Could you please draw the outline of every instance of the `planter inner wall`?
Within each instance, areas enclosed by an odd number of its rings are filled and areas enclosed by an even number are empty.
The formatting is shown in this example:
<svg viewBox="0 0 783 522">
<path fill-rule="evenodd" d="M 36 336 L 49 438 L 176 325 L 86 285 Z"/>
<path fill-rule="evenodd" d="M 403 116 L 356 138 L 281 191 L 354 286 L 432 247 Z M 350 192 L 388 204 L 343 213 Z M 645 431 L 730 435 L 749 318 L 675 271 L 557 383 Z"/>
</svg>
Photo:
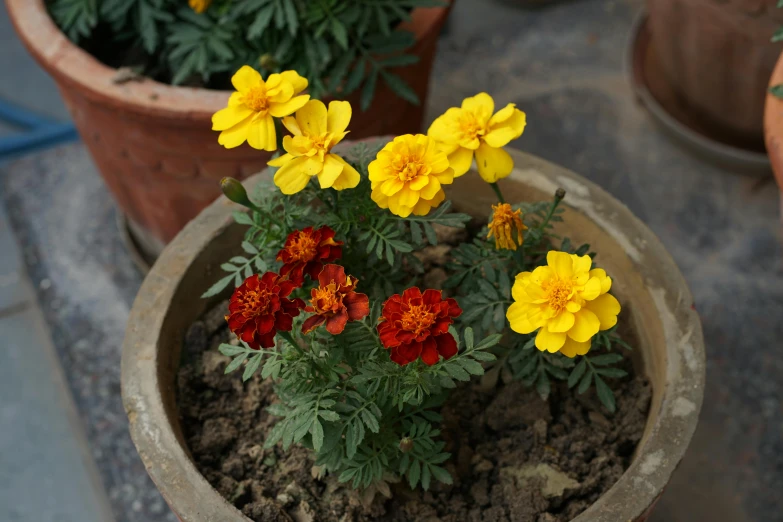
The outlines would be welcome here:
<svg viewBox="0 0 783 522">
<path fill-rule="evenodd" d="M 704 360 L 701 330 L 690 293 L 676 267 L 655 236 L 626 209 L 597 187 L 569 172 L 533 157 L 514 152 L 517 167 L 511 177 L 499 182 L 508 201 L 549 200 L 559 186 L 566 189 L 564 223 L 558 223 L 556 232 L 570 236 L 575 245 L 587 241 L 598 254 L 597 262 L 613 279 L 613 292 L 623 305 L 622 320 L 629 321 L 639 339 L 634 351 L 643 372 L 651 380 L 653 395 L 644 435 L 636 450 L 633 463 L 617 483 L 575 521 L 582 522 L 622 522 L 641 519 L 660 494 L 686 448 L 696 424 L 703 391 Z M 230 214 L 237 207 L 222 199 L 211 206 L 179 235 L 175 242 L 167 248 L 148 276 L 134 305 L 123 350 L 123 399 L 131 421 L 131 434 L 149 472 L 176 513 L 185 521 L 245 518 L 219 495 L 196 470 L 184 441 L 175 403 L 176 379 L 183 339 L 189 325 L 228 294 L 205 301 L 198 297 L 222 274 L 218 266 L 237 252 L 245 227 L 234 224 Z M 491 190 L 474 172 L 457 180 L 448 195 L 458 209 L 484 219 L 495 200 Z"/>
</svg>

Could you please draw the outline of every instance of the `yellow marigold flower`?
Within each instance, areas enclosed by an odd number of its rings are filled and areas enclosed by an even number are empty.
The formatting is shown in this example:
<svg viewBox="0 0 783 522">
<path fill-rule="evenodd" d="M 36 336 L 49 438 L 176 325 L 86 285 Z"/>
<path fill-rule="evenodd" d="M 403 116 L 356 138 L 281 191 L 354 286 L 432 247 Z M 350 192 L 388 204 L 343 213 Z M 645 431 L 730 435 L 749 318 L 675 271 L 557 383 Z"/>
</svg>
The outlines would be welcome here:
<svg viewBox="0 0 783 522">
<path fill-rule="evenodd" d="M 212 2 L 212 0 L 189 0 L 188 3 L 192 10 L 199 14 L 200 14 L 206 11 Z"/>
<path fill-rule="evenodd" d="M 372 190 L 371 198 L 382 208 L 388 208 L 392 213 L 401 217 L 407 217 L 412 213 L 416 215 L 426 215 L 432 207 L 436 207 L 446 198 L 442 186 L 453 182 L 454 174 L 445 153 L 439 150 L 435 141 L 427 136 L 419 134 L 415 135 L 408 134 L 397 137 L 380 151 L 368 167 Z"/>
<path fill-rule="evenodd" d="M 505 249 L 516 250 L 518 245 L 523 245 L 523 230 L 528 230 L 522 221 L 522 211 L 518 209 L 514 211 L 509 203 L 501 203 L 497 205 L 492 205 L 493 215 L 488 227 L 489 227 L 488 239 L 495 235 L 495 245 L 496 249 Z M 515 244 L 512 234 L 514 228 L 517 232 L 517 239 Z"/>
<path fill-rule="evenodd" d="M 460 108 L 451 108 L 433 122 L 428 131 L 428 135 L 440 143 L 447 155 L 456 177 L 463 175 L 469 170 L 475 153 L 475 157 L 479 173 L 486 182 L 493 183 L 509 175 L 513 167 L 513 159 L 503 148 L 508 142 L 521 136 L 527 123 L 525 113 L 517 109 L 514 103 L 510 103 L 493 115 L 494 109 L 494 100 L 487 94 L 482 92 L 475 96 L 464 99 Z"/>
<path fill-rule="evenodd" d="M 297 95 L 307 88 L 308 82 L 294 71 L 271 74 L 265 82 L 256 70 L 248 66 L 243 66 L 234 75 L 231 81 L 237 92 L 231 94 L 227 107 L 214 114 L 212 118 L 213 130 L 221 131 L 218 142 L 226 148 L 234 148 L 247 141 L 251 147 L 261 150 L 276 151 L 276 134 L 273 117 L 281 118 L 290 115 L 306 104 L 310 95 Z"/>
<path fill-rule="evenodd" d="M 341 157 L 329 151 L 349 133 L 346 129 L 352 116 L 351 103 L 344 101 L 331 101 L 328 108 L 320 100 L 311 100 L 297 111 L 295 117 L 289 116 L 283 119 L 283 125 L 294 135 L 283 137 L 283 147 L 288 153 L 267 163 L 271 166 L 280 167 L 274 177 L 274 181 L 283 194 L 294 194 L 304 189 L 312 176 L 317 176 L 321 189 L 332 188 L 340 190 L 356 187 L 361 179 L 359 173 Z"/>
<path fill-rule="evenodd" d="M 541 266 L 530 272 L 523 272 L 517 275 L 512 291 L 514 302 L 507 310 L 507 317 L 513 330 L 524 335 L 539 330 L 534 343 L 539 350 L 553 353 L 559 351 L 569 357 L 583 355 L 589 351 L 592 337 L 600 330 L 607 330 L 615 325 L 621 308 L 616 298 L 608 293 L 613 282 L 603 269 L 591 269 L 591 257 L 581 256 L 551 250 L 547 256 L 547 266 Z"/>
</svg>

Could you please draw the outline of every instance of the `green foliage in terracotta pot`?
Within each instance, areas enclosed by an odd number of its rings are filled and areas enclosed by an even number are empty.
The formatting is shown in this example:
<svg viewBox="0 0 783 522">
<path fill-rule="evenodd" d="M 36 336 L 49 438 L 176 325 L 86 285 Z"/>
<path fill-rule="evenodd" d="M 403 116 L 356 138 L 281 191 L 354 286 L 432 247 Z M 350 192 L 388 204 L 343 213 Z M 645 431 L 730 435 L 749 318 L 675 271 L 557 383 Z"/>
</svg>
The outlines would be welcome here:
<svg viewBox="0 0 783 522">
<path fill-rule="evenodd" d="M 316 99 L 329 94 L 341 98 L 361 88 L 363 108 L 368 108 L 379 80 L 384 82 L 399 96 L 414 103 L 420 102 L 412 89 L 394 72 L 394 68 L 415 63 L 419 58 L 405 52 L 414 44 L 414 34 L 396 27 L 408 19 L 413 8 L 445 5 L 438 0 L 174 0 L 47 0 L 48 9 L 56 23 L 70 39 L 112 66 L 128 66 L 140 73 L 167 83 L 228 89 L 230 73 L 247 64 L 266 75 L 293 68 L 309 81 L 310 94 Z"/>
</svg>

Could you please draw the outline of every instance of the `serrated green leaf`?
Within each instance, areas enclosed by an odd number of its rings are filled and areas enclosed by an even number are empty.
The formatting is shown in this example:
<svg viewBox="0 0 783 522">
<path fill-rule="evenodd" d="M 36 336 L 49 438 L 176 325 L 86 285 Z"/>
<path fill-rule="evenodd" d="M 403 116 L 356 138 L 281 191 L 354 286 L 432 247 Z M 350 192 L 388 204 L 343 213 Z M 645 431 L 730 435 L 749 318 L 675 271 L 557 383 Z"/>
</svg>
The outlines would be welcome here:
<svg viewBox="0 0 783 522">
<path fill-rule="evenodd" d="M 421 469 L 419 460 L 413 460 L 413 461 L 408 470 L 408 474 L 409 484 L 411 488 L 415 488 L 418 483 L 420 479 Z"/>
<path fill-rule="evenodd" d="M 577 389 L 577 393 L 581 395 L 586 392 L 590 385 L 592 381 L 593 374 L 592 370 L 585 372 L 584 376 L 583 376 Z"/>
<path fill-rule="evenodd" d="M 219 352 L 226 356 L 232 357 L 239 354 L 247 352 L 245 347 L 241 346 L 236 346 L 229 344 L 223 344 L 219 345 Z"/>
<path fill-rule="evenodd" d="M 319 412 L 319 416 L 323 418 L 323 419 L 327 421 L 338 422 L 340 419 L 340 415 L 336 412 L 328 410 L 320 410 Z"/>
<path fill-rule="evenodd" d="M 232 274 L 222 278 L 214 284 L 205 292 L 201 296 L 201 298 L 208 298 L 214 296 L 218 294 L 226 288 L 231 282 L 234 278 L 234 274 Z"/>
<path fill-rule="evenodd" d="M 311 426 L 310 432 L 312 436 L 313 447 L 316 452 L 320 451 L 323 445 L 324 439 L 324 433 L 322 425 L 318 419 L 314 419 Z"/>
<path fill-rule="evenodd" d="M 382 69 L 381 74 L 384 81 L 396 95 L 414 105 L 418 106 L 420 102 L 419 98 L 415 91 L 401 78 L 395 74 L 394 74 Z"/>
<path fill-rule="evenodd" d="M 453 484 L 453 479 L 447 470 L 439 466 L 431 465 L 430 470 L 433 476 L 440 482 L 449 485 Z M 447 459 L 448 458 L 449 454 L 446 454 Z"/>
<path fill-rule="evenodd" d="M 262 358 L 262 353 L 257 353 L 251 357 L 247 364 L 243 373 L 242 380 L 245 381 L 249 380 L 258 368 Z"/>
<path fill-rule="evenodd" d="M 464 358 L 459 361 L 462 367 L 469 373 L 473 375 L 484 375 L 484 369 L 481 364 L 473 360 L 466 358 Z"/>
<path fill-rule="evenodd" d="M 444 368 L 450 376 L 457 380 L 462 381 L 470 381 L 470 375 L 462 368 L 453 362 L 451 363 L 444 364 Z"/>
<path fill-rule="evenodd" d="M 243 353 L 234 358 L 227 366 L 223 374 L 227 374 L 234 371 L 239 368 L 248 357 L 248 353 Z"/>
<path fill-rule="evenodd" d="M 469 327 L 465 329 L 463 334 L 465 341 L 466 350 L 470 351 L 474 349 L 474 334 L 472 328 Z"/>
<path fill-rule="evenodd" d="M 592 357 L 589 357 L 590 363 L 596 366 L 604 366 L 617 363 L 623 360 L 623 355 L 616 353 L 610 353 L 608 354 L 604 354 Z"/>
<path fill-rule="evenodd" d="M 594 372 L 602 376 L 612 378 L 620 378 L 624 377 L 628 375 L 626 371 L 618 368 L 597 368 Z"/>
<path fill-rule="evenodd" d="M 602 403 L 610 412 L 614 413 L 616 409 L 614 394 L 605 382 L 597 374 L 595 377 L 595 383 L 597 395 L 599 399 Z"/>
<path fill-rule="evenodd" d="M 573 388 L 584 374 L 587 367 L 586 361 L 583 357 L 573 370 L 569 376 L 567 384 L 569 388 Z"/>
<path fill-rule="evenodd" d="M 540 397 L 545 400 L 547 399 L 550 393 L 550 383 L 548 377 L 544 371 L 539 371 L 538 376 L 536 383 L 536 389 Z"/>
</svg>

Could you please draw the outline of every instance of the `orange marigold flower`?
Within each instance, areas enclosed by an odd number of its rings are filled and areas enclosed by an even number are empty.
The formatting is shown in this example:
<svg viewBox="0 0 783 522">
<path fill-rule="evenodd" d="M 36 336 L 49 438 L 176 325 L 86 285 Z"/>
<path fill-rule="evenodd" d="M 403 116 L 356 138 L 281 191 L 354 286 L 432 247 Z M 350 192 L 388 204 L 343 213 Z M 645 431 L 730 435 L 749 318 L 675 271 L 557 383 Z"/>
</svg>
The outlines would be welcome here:
<svg viewBox="0 0 783 522">
<path fill-rule="evenodd" d="M 299 315 L 300 311 L 305 305 L 301 299 L 288 299 L 288 297 L 297 286 L 294 282 L 273 272 L 266 272 L 263 276 L 253 275 L 245 280 L 234 292 L 229 302 L 229 314 L 225 316 L 230 330 L 234 333 L 251 348 L 256 349 L 260 347 L 269 348 L 274 346 L 274 337 L 278 331 L 292 331 L 292 318 Z"/>
<path fill-rule="evenodd" d="M 415 286 L 404 291 L 402 295 L 395 294 L 384 303 L 381 321 L 378 327 L 380 339 L 385 348 L 390 349 L 392 361 L 404 366 L 420 358 L 426 365 L 433 365 L 438 362 L 440 356 L 447 360 L 458 352 L 457 345 L 455 340 L 448 330 L 454 319 L 463 313 L 455 300 L 451 298 L 443 299 L 441 290 L 428 289 L 423 293 Z"/>
<path fill-rule="evenodd" d="M 316 314 L 305 320 L 301 330 L 307 334 L 325 322 L 327 331 L 334 335 L 342 333 L 348 321 L 360 320 L 367 316 L 370 312 L 368 296 L 354 291 L 359 280 L 346 275 L 343 267 L 335 264 L 329 264 L 324 266 L 318 277 L 319 287 L 311 289 L 311 306 L 306 307 L 304 311 Z"/>
<path fill-rule="evenodd" d="M 188 0 L 189 5 L 196 13 L 200 14 L 206 11 L 212 2 L 212 0 Z"/>
<path fill-rule="evenodd" d="M 509 203 L 501 203 L 497 205 L 492 205 L 493 215 L 488 227 L 489 227 L 488 239 L 494 235 L 496 249 L 506 249 L 515 250 L 523 244 L 523 230 L 528 230 L 522 221 L 522 211 L 518 209 L 514 211 Z M 516 228 L 517 236 L 517 240 L 515 244 L 512 232 Z"/>
<path fill-rule="evenodd" d="M 280 271 L 280 275 L 286 275 L 301 285 L 305 273 L 311 276 L 311 280 L 316 280 L 324 264 L 340 258 L 342 254 L 341 246 L 344 242 L 334 240 L 335 232 L 329 226 L 324 226 L 316 230 L 310 227 L 292 232 L 287 238 L 283 249 L 278 252 L 277 260 L 285 263 Z"/>
</svg>

